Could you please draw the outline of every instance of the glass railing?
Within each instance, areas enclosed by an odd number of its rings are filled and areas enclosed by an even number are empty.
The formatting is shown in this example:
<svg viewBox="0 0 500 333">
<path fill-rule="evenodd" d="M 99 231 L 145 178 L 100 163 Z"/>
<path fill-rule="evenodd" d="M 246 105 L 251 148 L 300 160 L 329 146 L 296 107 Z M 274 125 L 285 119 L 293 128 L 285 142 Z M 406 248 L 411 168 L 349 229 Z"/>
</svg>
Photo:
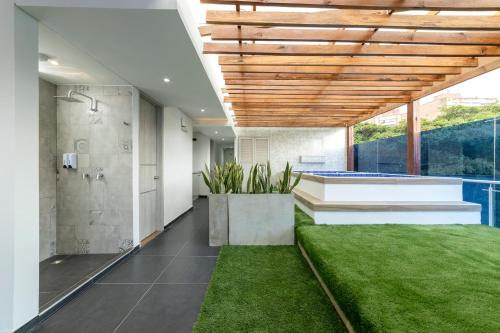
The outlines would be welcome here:
<svg viewBox="0 0 500 333">
<path fill-rule="evenodd" d="M 477 203 L 482 205 L 482 224 L 500 227 L 500 118 L 494 118 L 421 132 L 421 172 L 423 176 L 455 177 L 464 178 L 463 195 L 465 201 Z M 365 172 L 398 173 L 404 174 L 407 172 L 406 165 L 407 136 L 400 136 L 355 145 L 355 170 Z"/>
<path fill-rule="evenodd" d="M 407 171 L 407 160 L 406 155 L 407 135 L 373 141 L 361 144 L 356 144 L 354 147 L 355 161 L 355 171 L 368 172 L 405 174 Z"/>
</svg>

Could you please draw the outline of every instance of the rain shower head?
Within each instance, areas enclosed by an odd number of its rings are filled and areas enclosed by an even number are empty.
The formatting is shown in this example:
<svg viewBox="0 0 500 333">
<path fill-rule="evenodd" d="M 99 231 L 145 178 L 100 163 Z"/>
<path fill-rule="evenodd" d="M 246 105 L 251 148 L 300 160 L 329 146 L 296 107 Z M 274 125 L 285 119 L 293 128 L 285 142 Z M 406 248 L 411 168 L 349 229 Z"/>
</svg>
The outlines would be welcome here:
<svg viewBox="0 0 500 333">
<path fill-rule="evenodd" d="M 55 98 L 68 102 L 75 103 L 82 103 L 84 102 L 80 100 L 73 97 L 65 96 L 55 96 Z"/>
<path fill-rule="evenodd" d="M 98 101 L 95 99 L 89 96 L 79 92 L 72 90 L 70 90 L 66 96 L 55 96 L 55 98 L 63 100 L 67 102 L 76 103 L 83 103 L 83 101 L 72 96 L 74 95 L 78 95 L 88 99 L 90 99 L 91 104 L 90 107 L 90 111 L 95 112 L 99 111 L 98 110 Z"/>
</svg>

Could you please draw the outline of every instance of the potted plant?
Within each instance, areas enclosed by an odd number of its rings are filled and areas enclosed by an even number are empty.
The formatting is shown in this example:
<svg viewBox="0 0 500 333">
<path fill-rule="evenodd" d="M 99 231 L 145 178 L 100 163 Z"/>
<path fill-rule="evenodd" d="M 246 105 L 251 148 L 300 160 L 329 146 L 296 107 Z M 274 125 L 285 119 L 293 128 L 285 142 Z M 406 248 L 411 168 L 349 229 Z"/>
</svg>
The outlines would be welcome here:
<svg viewBox="0 0 500 333">
<path fill-rule="evenodd" d="M 242 166 L 234 162 L 230 162 L 222 166 L 215 166 L 213 172 L 210 172 L 207 166 L 202 174 L 204 180 L 210 191 L 209 198 L 209 242 L 210 246 L 219 246 L 228 244 L 228 198 L 227 193 L 241 193 L 244 175 Z"/>
<path fill-rule="evenodd" d="M 269 161 L 266 165 L 256 165 L 251 168 L 246 185 L 246 193 L 242 192 L 243 177 L 243 168 L 237 163 L 228 164 L 222 167 L 216 167 L 212 173 L 206 171 L 203 176 L 212 194 L 209 197 L 210 215 L 210 245 L 215 246 L 227 244 L 236 245 L 294 245 L 294 199 L 291 191 L 299 184 L 302 174 L 298 175 L 292 183 L 292 168 L 288 163 L 276 183 L 272 183 L 272 173 Z"/>
</svg>

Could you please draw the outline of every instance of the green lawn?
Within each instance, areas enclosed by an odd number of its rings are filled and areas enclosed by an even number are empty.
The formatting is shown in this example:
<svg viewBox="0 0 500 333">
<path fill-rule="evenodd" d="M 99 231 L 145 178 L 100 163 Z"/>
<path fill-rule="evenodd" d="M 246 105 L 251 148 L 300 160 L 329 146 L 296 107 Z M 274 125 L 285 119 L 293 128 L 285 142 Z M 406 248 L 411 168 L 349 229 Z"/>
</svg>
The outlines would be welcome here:
<svg viewBox="0 0 500 333">
<path fill-rule="evenodd" d="M 249 332 L 298 333 L 345 332 L 344 328 L 335 314 L 331 305 L 296 247 L 292 246 L 268 247 L 241 247 L 225 246 L 221 251 L 216 268 L 209 286 L 201 312 L 193 332 L 198 333 Z"/>
<path fill-rule="evenodd" d="M 500 332 L 500 230 L 481 226 L 425 226 L 379 225 L 375 226 L 303 226 L 297 228 L 298 239 L 308 253 L 338 302 L 358 332 Z"/>
<path fill-rule="evenodd" d="M 308 215 L 304 212 L 297 206 L 295 206 L 295 224 L 296 228 L 303 226 L 314 225 L 314 220 Z"/>
</svg>

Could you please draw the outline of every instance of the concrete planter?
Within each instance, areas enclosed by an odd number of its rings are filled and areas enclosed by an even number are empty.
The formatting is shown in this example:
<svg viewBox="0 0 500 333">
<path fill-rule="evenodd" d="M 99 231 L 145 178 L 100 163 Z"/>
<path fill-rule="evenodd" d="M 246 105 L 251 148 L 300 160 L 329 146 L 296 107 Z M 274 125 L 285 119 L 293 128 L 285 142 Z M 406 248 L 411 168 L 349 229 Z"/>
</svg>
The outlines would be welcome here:
<svg viewBox="0 0 500 333">
<path fill-rule="evenodd" d="M 228 244 L 228 194 L 209 194 L 209 246 L 220 246 Z"/>
<path fill-rule="evenodd" d="M 228 204 L 229 228 L 229 244 L 234 245 L 294 245 L 294 198 L 292 194 L 229 194 L 227 202 Z"/>
</svg>

